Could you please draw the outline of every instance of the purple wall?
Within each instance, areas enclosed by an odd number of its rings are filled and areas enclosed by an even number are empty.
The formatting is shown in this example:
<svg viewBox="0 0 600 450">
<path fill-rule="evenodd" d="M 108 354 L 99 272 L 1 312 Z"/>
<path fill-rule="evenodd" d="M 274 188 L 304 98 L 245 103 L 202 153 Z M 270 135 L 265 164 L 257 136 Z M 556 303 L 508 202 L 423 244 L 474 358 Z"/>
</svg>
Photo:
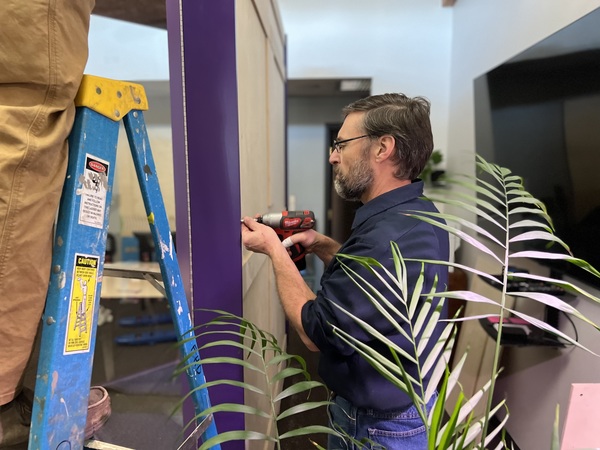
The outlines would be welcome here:
<svg viewBox="0 0 600 450">
<path fill-rule="evenodd" d="M 242 316 L 242 292 L 240 220 L 239 147 L 235 35 L 235 0 L 182 0 L 183 34 L 180 25 L 180 5 L 178 0 L 166 0 L 170 67 L 170 82 L 175 180 L 177 251 L 188 298 L 192 298 L 193 308 L 221 309 Z M 216 387 L 209 390 L 212 405 L 226 402 L 243 403 L 243 392 L 237 389 Z M 238 367 L 209 365 L 204 368 L 207 380 L 220 378 L 243 379 L 243 371 Z M 215 419 L 218 432 L 244 428 L 244 416 L 237 414 L 216 414 Z M 202 358 L 213 356 L 241 356 L 235 352 L 221 350 L 201 353 Z M 196 311 L 193 318 L 196 325 L 203 323 L 208 319 L 206 313 Z M 233 442 L 222 447 L 229 449 L 244 449 L 244 442 Z M 187 408 L 185 418 L 190 419 L 193 411 Z M 184 49 L 184 67 L 181 60 L 182 45 Z M 193 299 L 190 293 L 190 285 L 193 291 Z M 185 90 L 182 82 L 185 78 Z"/>
</svg>

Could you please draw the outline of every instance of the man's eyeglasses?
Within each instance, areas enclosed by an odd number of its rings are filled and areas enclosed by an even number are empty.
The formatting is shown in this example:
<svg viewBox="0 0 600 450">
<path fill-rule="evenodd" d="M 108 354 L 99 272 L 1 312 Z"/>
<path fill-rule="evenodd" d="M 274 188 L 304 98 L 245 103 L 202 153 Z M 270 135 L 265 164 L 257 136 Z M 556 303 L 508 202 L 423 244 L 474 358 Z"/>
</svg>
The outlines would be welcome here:
<svg viewBox="0 0 600 450">
<path fill-rule="evenodd" d="M 371 137 L 372 136 L 368 134 L 356 137 L 342 140 L 335 140 L 332 142 L 332 146 L 330 147 L 329 152 L 330 156 L 332 154 L 334 150 L 338 152 L 339 153 L 342 149 L 344 144 L 350 141 L 351 141 L 367 137 Z"/>
</svg>

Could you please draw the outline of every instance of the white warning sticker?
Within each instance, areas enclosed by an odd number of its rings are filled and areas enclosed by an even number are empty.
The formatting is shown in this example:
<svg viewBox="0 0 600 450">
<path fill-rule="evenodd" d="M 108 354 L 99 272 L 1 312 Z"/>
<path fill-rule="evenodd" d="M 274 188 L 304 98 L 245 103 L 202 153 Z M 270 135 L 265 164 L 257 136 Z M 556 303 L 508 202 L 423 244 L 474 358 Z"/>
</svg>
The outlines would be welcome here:
<svg viewBox="0 0 600 450">
<path fill-rule="evenodd" d="M 108 185 L 109 163 L 94 156 L 87 154 L 84 171 L 79 180 L 82 185 L 81 192 L 81 201 L 78 221 L 79 224 L 101 229 L 104 228 L 104 220 L 107 198 Z"/>
</svg>

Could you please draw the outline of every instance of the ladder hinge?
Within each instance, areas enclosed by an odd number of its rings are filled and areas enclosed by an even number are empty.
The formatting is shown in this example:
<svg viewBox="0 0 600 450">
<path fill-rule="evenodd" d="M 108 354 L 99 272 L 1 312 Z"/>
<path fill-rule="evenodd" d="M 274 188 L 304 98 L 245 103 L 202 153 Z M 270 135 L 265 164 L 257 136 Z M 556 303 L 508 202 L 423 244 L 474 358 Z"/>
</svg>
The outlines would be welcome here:
<svg viewBox="0 0 600 450">
<path fill-rule="evenodd" d="M 75 105 L 86 107 L 114 121 L 119 121 L 128 113 L 132 110 L 148 110 L 148 102 L 143 86 L 138 84 L 122 81 L 113 80 L 96 76 L 84 75 L 79 90 L 75 99 Z"/>
</svg>

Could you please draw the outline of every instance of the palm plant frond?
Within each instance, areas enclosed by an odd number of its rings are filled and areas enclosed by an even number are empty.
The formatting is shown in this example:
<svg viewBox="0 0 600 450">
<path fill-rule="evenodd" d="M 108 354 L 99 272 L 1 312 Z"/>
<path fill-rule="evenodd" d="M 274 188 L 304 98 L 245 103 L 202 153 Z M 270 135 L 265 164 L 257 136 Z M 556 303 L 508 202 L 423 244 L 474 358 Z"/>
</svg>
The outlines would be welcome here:
<svg viewBox="0 0 600 450">
<path fill-rule="evenodd" d="M 524 258 L 535 260 L 549 259 L 562 260 L 576 265 L 600 278 L 600 272 L 585 261 L 573 256 L 567 244 L 554 234 L 554 225 L 545 205 L 526 191 L 521 177 L 512 174 L 510 170 L 487 162 L 476 154 L 478 170 L 488 176 L 487 180 L 480 176 L 457 179 L 447 179 L 447 183 L 456 185 L 463 189 L 477 194 L 477 199 L 468 204 L 463 200 L 470 195 L 459 194 L 458 199 L 434 198 L 434 201 L 461 208 L 468 213 L 475 213 L 484 225 L 475 225 L 456 216 L 447 214 L 415 213 L 414 217 L 439 227 L 435 219 L 443 219 L 448 224 L 441 226 L 487 255 L 494 252 L 494 260 L 501 263 L 502 276 L 493 276 L 466 268 L 470 272 L 482 277 L 499 289 L 502 299 L 498 302 L 472 292 L 439 292 L 440 296 L 478 302 L 492 303 L 499 307 L 499 327 L 494 358 L 493 375 L 498 372 L 499 347 L 502 336 L 502 319 L 507 313 L 521 318 L 535 326 L 593 354 L 590 350 L 545 322 L 516 310 L 507 308 L 505 300 L 507 295 L 520 296 L 576 317 L 599 331 L 597 325 L 564 300 L 544 292 L 516 292 L 509 289 L 508 281 L 515 278 L 532 280 L 557 286 L 595 302 L 600 300 L 588 292 L 564 280 L 515 271 L 510 268 Z M 545 251 L 517 248 L 517 244 L 528 244 L 534 241 L 546 242 Z M 489 237 L 488 229 L 505 230 L 504 238 Z M 492 250 L 480 237 L 495 243 L 500 250 Z M 464 239 L 461 233 L 465 229 L 478 234 Z M 487 434 L 488 420 L 482 424 L 482 437 Z M 491 394 L 486 412 L 486 417 L 491 414 Z M 436 264 L 446 262 L 427 261 Z M 490 208 L 487 202 L 491 202 L 494 206 Z M 494 394 L 492 382 L 490 393 Z M 485 446 L 487 441 L 483 440 L 481 444 Z"/>
<path fill-rule="evenodd" d="M 465 413 L 471 412 L 483 395 L 478 395 L 467 401 L 461 393 L 448 422 L 444 424 L 444 406 L 452 389 L 458 386 L 457 380 L 465 358 L 458 364 L 454 371 L 449 370 L 450 358 L 456 335 L 454 323 L 449 321 L 444 325 L 439 336 L 426 357 L 423 351 L 428 345 L 434 329 L 441 323 L 440 313 L 446 300 L 443 292 L 436 292 L 436 282 L 430 292 L 424 292 L 424 272 L 422 263 L 414 289 L 406 299 L 404 293 L 408 292 L 407 281 L 404 276 L 405 268 L 393 274 L 380 264 L 368 258 L 345 255 L 337 255 L 348 276 L 359 288 L 378 311 L 391 321 L 399 321 L 388 310 L 392 308 L 388 297 L 398 299 L 402 308 L 393 307 L 403 319 L 405 329 L 403 335 L 409 342 L 412 353 L 402 348 L 369 324 L 336 304 L 331 304 L 358 323 L 376 341 L 384 344 L 393 356 L 382 354 L 336 326 L 332 326 L 335 334 L 364 358 L 385 378 L 405 393 L 410 396 L 427 428 L 430 443 L 435 443 L 434 449 L 456 448 L 458 442 L 468 443 L 472 441 L 473 427 L 480 430 L 482 425 L 475 423 L 468 427 L 464 427 Z M 389 293 L 377 291 L 373 286 L 345 263 L 346 258 L 358 262 L 376 276 Z M 405 262 L 397 245 L 391 243 L 394 267 L 404 268 Z M 440 394 L 434 408 L 428 413 L 424 407 L 439 386 Z M 407 371 L 404 364 L 414 364 L 417 368 L 415 377 Z M 425 379 L 431 373 L 430 383 L 426 386 Z"/>
<path fill-rule="evenodd" d="M 258 385 L 245 381 L 227 379 L 211 380 L 189 391 L 177 404 L 176 409 L 181 408 L 185 400 L 196 391 L 221 385 L 241 390 L 261 400 L 253 401 L 252 404 L 224 403 L 214 405 L 199 413 L 185 425 L 184 431 L 194 427 L 198 420 L 212 414 L 225 413 L 234 413 L 257 418 L 265 423 L 272 422 L 271 432 L 247 429 L 224 432 L 203 442 L 200 449 L 204 450 L 234 440 L 257 440 L 273 442 L 274 447 L 281 450 L 283 441 L 289 438 L 320 433 L 338 434 L 331 428 L 316 424 L 305 426 L 285 432 L 280 431 L 281 421 L 297 414 L 301 414 L 319 408 L 325 408 L 332 402 L 326 401 L 310 401 L 310 392 L 322 388 L 328 393 L 326 386 L 312 379 L 307 370 L 306 362 L 299 356 L 289 354 L 282 349 L 274 335 L 259 328 L 252 323 L 236 315 L 217 310 L 211 312 L 218 315 L 207 323 L 195 328 L 198 342 L 205 342 L 195 351 L 183 358 L 175 371 L 174 377 L 198 365 L 225 364 L 238 366 L 247 371 L 254 372 L 265 381 Z M 210 348 L 231 350 L 241 356 L 214 356 L 197 360 L 197 355 Z M 302 395 L 306 400 L 283 409 L 282 402 L 296 395 Z M 290 381 L 287 387 L 283 384 L 286 380 Z"/>
</svg>

